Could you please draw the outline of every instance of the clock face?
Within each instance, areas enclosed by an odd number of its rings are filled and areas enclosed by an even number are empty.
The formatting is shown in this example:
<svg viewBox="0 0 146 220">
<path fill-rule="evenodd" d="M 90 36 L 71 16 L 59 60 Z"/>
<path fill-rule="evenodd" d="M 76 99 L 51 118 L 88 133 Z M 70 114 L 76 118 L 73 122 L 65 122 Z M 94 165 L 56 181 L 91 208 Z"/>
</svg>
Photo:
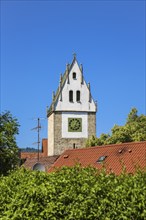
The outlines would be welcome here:
<svg viewBox="0 0 146 220">
<path fill-rule="evenodd" d="M 82 118 L 68 118 L 68 131 L 71 132 L 82 132 Z"/>
</svg>

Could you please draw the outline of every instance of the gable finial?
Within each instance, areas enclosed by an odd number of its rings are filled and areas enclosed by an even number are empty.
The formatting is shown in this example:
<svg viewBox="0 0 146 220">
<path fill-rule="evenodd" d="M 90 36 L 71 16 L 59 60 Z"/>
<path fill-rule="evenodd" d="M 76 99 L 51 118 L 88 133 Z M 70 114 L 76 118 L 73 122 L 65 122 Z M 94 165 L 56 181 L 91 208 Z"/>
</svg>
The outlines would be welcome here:
<svg viewBox="0 0 146 220">
<path fill-rule="evenodd" d="M 48 105 L 47 107 L 46 105 L 46 110 L 48 116 L 49 109 Z"/>
<path fill-rule="evenodd" d="M 95 102 L 96 112 L 97 110 L 98 107 L 97 106 L 97 99 Z"/>
<path fill-rule="evenodd" d="M 59 89 L 60 97 L 60 101 L 62 101 L 62 87 L 61 89 L 62 85 L 62 74 L 60 74 L 60 78 Z"/>
<path fill-rule="evenodd" d="M 69 72 L 69 68 L 70 64 L 68 62 L 66 65 L 66 70 L 68 74 Z"/>
<path fill-rule="evenodd" d="M 70 66 L 67 62 L 66 66 L 67 78 L 67 82 L 69 85 L 69 68 Z"/>
<path fill-rule="evenodd" d="M 60 75 L 60 83 L 62 83 L 62 72 Z"/>
<path fill-rule="evenodd" d="M 52 111 L 54 111 L 54 106 L 55 96 L 55 92 L 53 90 L 52 97 Z"/>
<path fill-rule="evenodd" d="M 83 66 L 84 65 L 80 64 L 80 69 L 83 74 Z"/>
<path fill-rule="evenodd" d="M 81 84 L 83 84 L 83 66 L 84 65 L 80 64 L 81 76 Z"/>
<path fill-rule="evenodd" d="M 88 83 L 89 95 L 89 102 L 91 102 L 91 94 L 90 83 Z"/>
<path fill-rule="evenodd" d="M 56 100 L 55 99 L 55 92 L 53 90 L 52 95 L 52 101 Z"/>
<path fill-rule="evenodd" d="M 76 58 L 76 53 L 73 53 L 73 56 L 75 60 Z"/>
</svg>

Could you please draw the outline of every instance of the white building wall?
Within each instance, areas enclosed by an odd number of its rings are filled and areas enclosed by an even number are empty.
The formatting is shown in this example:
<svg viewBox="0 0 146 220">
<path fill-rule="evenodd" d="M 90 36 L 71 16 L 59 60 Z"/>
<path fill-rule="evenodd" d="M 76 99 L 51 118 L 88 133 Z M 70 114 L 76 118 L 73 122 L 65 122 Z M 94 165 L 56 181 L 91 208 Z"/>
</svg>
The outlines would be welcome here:
<svg viewBox="0 0 146 220">
<path fill-rule="evenodd" d="M 64 112 L 63 114 L 62 112 L 62 138 L 88 138 L 88 114 L 86 113 L 76 112 L 72 113 L 68 112 Z M 68 118 L 82 118 L 82 132 L 68 132 Z"/>
<path fill-rule="evenodd" d="M 62 89 L 61 87 L 61 97 L 57 97 L 59 98 L 53 102 L 53 109 L 51 113 L 48 117 L 48 156 L 51 156 L 55 154 L 59 154 L 63 152 L 63 150 L 67 149 L 73 146 L 74 142 L 79 147 L 83 146 L 85 140 L 89 135 L 94 134 L 96 129 L 95 124 L 96 117 L 91 117 L 92 114 L 96 113 L 96 106 L 92 98 L 89 90 L 85 81 L 82 82 L 82 74 L 80 69 L 76 60 L 75 59 L 72 65 L 72 68 L 69 73 L 69 84 L 67 79 L 66 79 Z M 68 118 L 82 118 L 82 131 L 74 132 L 68 131 Z M 69 92 L 71 89 L 73 92 L 73 102 L 69 102 Z M 80 102 L 76 102 L 76 92 L 80 90 Z M 76 74 L 76 79 L 73 79 L 73 75 L 74 71 Z"/>
<path fill-rule="evenodd" d="M 54 113 L 52 113 L 48 118 L 48 156 L 53 156 L 54 154 Z"/>
<path fill-rule="evenodd" d="M 75 62 L 75 63 L 69 74 L 69 84 L 67 83 L 67 79 L 64 86 L 62 90 L 62 101 L 60 101 L 60 96 L 55 107 L 56 112 L 57 111 L 81 111 L 92 112 L 96 112 L 96 107 L 94 102 L 92 98 L 90 103 L 89 100 L 89 90 L 85 81 L 84 80 L 82 85 L 81 81 L 81 77 L 82 75 L 79 67 L 76 61 Z M 79 90 L 81 95 L 80 100 L 80 102 L 77 102 L 76 99 L 76 91 Z M 73 92 L 73 102 L 69 102 L 69 91 L 72 90 Z M 74 71 L 75 72 L 77 77 L 74 80 L 72 76 L 72 75 Z"/>
</svg>

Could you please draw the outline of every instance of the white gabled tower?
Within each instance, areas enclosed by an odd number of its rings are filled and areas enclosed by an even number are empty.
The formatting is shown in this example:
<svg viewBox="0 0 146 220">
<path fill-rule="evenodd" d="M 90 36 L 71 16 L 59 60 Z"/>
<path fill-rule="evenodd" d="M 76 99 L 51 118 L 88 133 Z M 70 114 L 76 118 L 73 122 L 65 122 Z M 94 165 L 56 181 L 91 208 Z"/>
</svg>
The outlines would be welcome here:
<svg viewBox="0 0 146 220">
<path fill-rule="evenodd" d="M 53 92 L 53 98 L 52 103 L 50 107 L 47 111 L 48 123 L 48 156 L 56 155 L 60 155 L 63 151 L 67 149 L 78 148 L 84 147 L 86 139 L 93 135 L 96 135 L 96 115 L 97 107 L 91 95 L 90 84 L 87 85 L 84 79 L 83 74 L 83 69 L 82 65 L 79 66 L 76 59 L 76 55 L 75 54 L 71 65 L 68 64 L 66 67 L 66 70 L 63 76 L 61 74 L 59 86 L 55 95 Z"/>
</svg>

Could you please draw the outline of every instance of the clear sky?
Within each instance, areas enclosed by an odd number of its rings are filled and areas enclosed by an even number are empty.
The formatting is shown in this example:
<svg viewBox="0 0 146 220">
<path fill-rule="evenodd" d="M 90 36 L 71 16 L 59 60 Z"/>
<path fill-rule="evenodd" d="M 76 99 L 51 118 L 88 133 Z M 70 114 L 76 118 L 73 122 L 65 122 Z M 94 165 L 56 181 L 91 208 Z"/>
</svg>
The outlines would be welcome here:
<svg viewBox="0 0 146 220">
<path fill-rule="evenodd" d="M 21 126 L 19 135 L 17 139 L 19 147 L 38 147 L 32 143 L 37 141 L 37 133 L 30 130 L 36 126 L 37 121 L 33 119 L 40 117 L 46 118 L 46 106 L 51 105 L 52 95 L 52 91 L 58 89 L 60 73 L 64 73 L 67 62 L 71 63 L 73 57 L 72 54 L 76 52 L 78 62 L 83 64 L 85 81 L 91 83 L 91 90 L 94 100 L 97 100 L 98 105 L 97 120 L 97 137 L 102 133 L 109 133 L 114 124 L 124 125 L 126 118 L 132 107 L 138 108 L 138 114 L 146 114 L 146 93 L 145 47 L 145 1 L 141 0 L 101 1 L 69 1 L 45 1 L 41 0 L 27 1 L 22 0 L 13 1 L 1 0 L 1 112 L 8 110 L 17 118 Z M 41 120 L 42 129 L 40 133 L 41 138 L 47 137 L 47 120 Z"/>
</svg>

